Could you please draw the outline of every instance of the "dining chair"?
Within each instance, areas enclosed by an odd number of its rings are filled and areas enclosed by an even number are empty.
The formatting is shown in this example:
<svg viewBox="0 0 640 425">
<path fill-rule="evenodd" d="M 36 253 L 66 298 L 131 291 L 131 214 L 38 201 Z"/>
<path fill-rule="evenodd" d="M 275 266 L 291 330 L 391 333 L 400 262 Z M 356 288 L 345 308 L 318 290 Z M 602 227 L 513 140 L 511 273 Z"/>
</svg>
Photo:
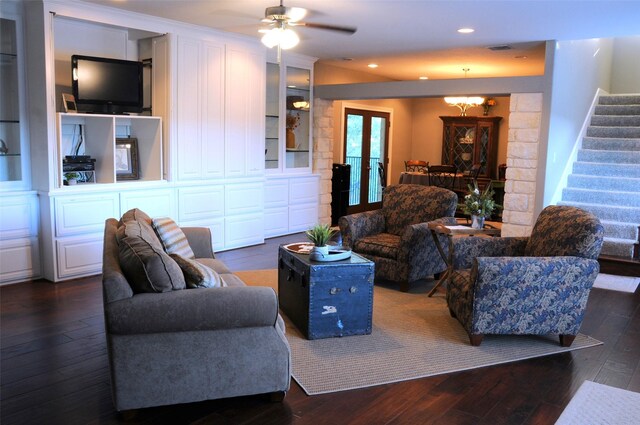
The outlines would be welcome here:
<svg viewBox="0 0 640 425">
<path fill-rule="evenodd" d="M 429 166 L 429 163 L 425 161 L 421 160 L 408 160 L 406 161 L 405 162 L 405 171 L 410 172 L 418 172 L 427 173 L 427 170 Z"/>
<path fill-rule="evenodd" d="M 436 186 L 452 190 L 456 179 L 456 174 L 457 170 L 454 165 L 430 165 L 427 170 L 429 178 L 429 186 Z"/>
</svg>

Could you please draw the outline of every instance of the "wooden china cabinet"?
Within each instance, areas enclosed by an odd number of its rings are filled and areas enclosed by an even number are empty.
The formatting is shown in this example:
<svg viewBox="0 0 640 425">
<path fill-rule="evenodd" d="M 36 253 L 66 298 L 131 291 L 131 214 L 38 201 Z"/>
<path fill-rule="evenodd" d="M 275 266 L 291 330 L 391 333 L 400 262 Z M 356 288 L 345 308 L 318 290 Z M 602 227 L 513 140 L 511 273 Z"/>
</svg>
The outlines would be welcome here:
<svg viewBox="0 0 640 425">
<path fill-rule="evenodd" d="M 474 163 L 482 163 L 478 179 L 497 179 L 497 153 L 499 130 L 499 124 L 503 117 L 491 116 L 441 116 L 443 124 L 442 164 L 455 165 L 459 173 L 468 173 Z"/>
</svg>

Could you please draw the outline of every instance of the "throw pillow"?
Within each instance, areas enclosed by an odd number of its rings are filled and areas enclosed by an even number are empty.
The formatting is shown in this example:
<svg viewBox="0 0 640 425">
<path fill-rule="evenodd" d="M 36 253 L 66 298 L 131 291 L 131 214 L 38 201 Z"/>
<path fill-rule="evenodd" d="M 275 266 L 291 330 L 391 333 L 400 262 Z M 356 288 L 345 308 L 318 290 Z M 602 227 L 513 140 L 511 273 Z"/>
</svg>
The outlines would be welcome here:
<svg viewBox="0 0 640 425">
<path fill-rule="evenodd" d="M 130 220 L 122 223 L 118 228 L 116 234 L 116 239 L 119 245 L 120 241 L 126 237 L 135 236 L 141 238 L 157 249 L 163 250 L 164 248 L 157 235 L 151 225 L 145 221 L 141 220 Z"/>
<path fill-rule="evenodd" d="M 160 248 L 154 246 L 140 236 L 125 236 L 119 242 L 119 259 L 121 268 L 134 293 L 149 292 L 165 292 L 182 289 L 186 287 L 184 276 L 180 268 L 175 261 Z"/>
<path fill-rule="evenodd" d="M 119 225 L 121 225 L 128 221 L 142 221 L 151 224 L 151 218 L 143 211 L 137 208 L 134 208 L 129 210 L 123 214 L 120 220 Z"/>
<path fill-rule="evenodd" d="M 156 218 L 152 219 L 152 224 L 162 243 L 167 254 L 177 254 L 186 258 L 194 259 L 195 255 L 192 250 L 184 233 L 176 223 L 172 219 L 164 217 L 166 218 Z"/>
<path fill-rule="evenodd" d="M 226 286 L 216 271 L 195 260 L 186 258 L 176 254 L 170 254 L 170 257 L 175 260 L 183 272 L 187 288 L 216 287 Z"/>
</svg>

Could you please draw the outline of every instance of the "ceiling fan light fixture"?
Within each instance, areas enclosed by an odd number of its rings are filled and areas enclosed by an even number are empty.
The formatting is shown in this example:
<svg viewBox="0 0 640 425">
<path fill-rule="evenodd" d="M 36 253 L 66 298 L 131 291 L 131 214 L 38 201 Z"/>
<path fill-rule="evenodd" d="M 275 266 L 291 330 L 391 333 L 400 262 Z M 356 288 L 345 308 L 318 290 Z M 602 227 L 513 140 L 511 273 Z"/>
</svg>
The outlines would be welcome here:
<svg viewBox="0 0 640 425">
<path fill-rule="evenodd" d="M 263 44 L 269 48 L 272 48 L 278 46 L 284 50 L 290 49 L 296 46 L 300 41 L 298 36 L 293 30 L 286 28 L 277 27 L 265 32 L 261 40 Z"/>
</svg>

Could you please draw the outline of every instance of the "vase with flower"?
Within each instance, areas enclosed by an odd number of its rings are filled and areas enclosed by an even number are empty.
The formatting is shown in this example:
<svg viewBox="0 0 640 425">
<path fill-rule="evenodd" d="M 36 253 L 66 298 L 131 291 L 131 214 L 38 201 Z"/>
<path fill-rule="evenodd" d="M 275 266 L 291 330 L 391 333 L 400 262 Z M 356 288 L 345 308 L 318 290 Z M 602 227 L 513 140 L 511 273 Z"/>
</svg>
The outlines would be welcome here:
<svg viewBox="0 0 640 425">
<path fill-rule="evenodd" d="M 469 193 L 465 195 L 463 207 L 463 212 L 471 217 L 472 222 L 471 227 L 477 229 L 483 229 L 485 219 L 490 217 L 494 210 L 494 209 L 501 208 L 493 199 L 494 192 L 490 184 L 481 192 L 475 180 L 472 185 L 468 185 Z"/>
<path fill-rule="evenodd" d="M 295 149 L 296 147 L 295 129 L 299 126 L 300 118 L 298 114 L 294 113 L 288 113 L 286 116 L 286 149 Z"/>
<path fill-rule="evenodd" d="M 490 108 L 496 105 L 498 103 L 492 98 L 488 98 L 484 100 L 484 101 L 481 105 L 483 108 L 483 115 L 486 116 L 488 115 Z"/>
</svg>

